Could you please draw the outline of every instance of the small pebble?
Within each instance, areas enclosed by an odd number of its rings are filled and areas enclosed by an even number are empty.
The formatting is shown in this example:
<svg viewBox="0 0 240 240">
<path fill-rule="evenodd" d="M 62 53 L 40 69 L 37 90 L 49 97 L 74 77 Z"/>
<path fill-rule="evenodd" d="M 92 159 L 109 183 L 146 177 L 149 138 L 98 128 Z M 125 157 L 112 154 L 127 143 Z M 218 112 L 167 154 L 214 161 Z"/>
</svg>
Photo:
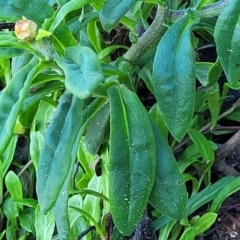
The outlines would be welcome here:
<svg viewBox="0 0 240 240">
<path fill-rule="evenodd" d="M 237 231 L 231 231 L 229 234 L 231 239 L 232 237 L 234 239 L 239 235 Z"/>
</svg>

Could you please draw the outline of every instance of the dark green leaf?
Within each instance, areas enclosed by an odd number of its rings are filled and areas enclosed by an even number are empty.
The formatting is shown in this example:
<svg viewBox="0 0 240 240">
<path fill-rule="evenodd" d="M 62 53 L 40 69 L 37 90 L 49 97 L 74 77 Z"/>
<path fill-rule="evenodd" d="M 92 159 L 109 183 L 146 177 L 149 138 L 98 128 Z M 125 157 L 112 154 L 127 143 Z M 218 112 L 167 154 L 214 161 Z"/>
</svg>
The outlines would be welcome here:
<svg viewBox="0 0 240 240">
<path fill-rule="evenodd" d="M 71 46 L 73 46 L 77 45 L 77 42 L 73 35 L 67 26 L 63 25 L 59 25 L 56 29 L 53 36 L 54 36 L 54 43 L 58 51 L 63 55 L 64 55 L 65 49 Z"/>
<path fill-rule="evenodd" d="M 137 95 L 128 90 L 124 85 L 109 87 L 108 92 L 110 99 L 110 160 L 108 165 L 110 186 L 109 193 L 109 198 L 112 215 L 116 226 L 123 235 L 128 235 L 133 232 L 142 216 L 150 194 L 154 180 L 156 160 L 154 138 L 150 122 L 146 111 L 142 105 Z"/>
<path fill-rule="evenodd" d="M 23 53 L 24 55 L 25 50 L 21 49 L 6 47 L 1 47 L 0 56 L 2 58 L 10 58 L 22 55 Z"/>
<path fill-rule="evenodd" d="M 195 96 L 195 80 L 196 76 L 195 65 L 195 56 L 192 45 L 191 38 L 192 19 L 187 15 L 185 16 L 172 25 L 165 34 L 159 44 L 157 50 L 154 61 L 153 70 L 153 79 L 156 96 L 159 106 L 169 130 L 175 139 L 179 141 L 183 138 L 188 128 L 193 116 Z"/>
<path fill-rule="evenodd" d="M 86 130 L 85 140 L 88 151 L 92 154 L 97 154 L 98 151 L 103 141 L 104 136 L 106 128 L 108 124 L 109 120 L 109 105 L 108 103 L 104 105 L 103 106 L 99 111 L 95 117 L 91 122 L 88 127 L 87 132 Z"/>
<path fill-rule="evenodd" d="M 220 15 L 218 19 L 215 27 L 214 36 L 216 44 L 218 56 L 228 81 L 231 85 L 235 86 L 239 84 L 240 77 L 240 58 L 239 60 L 240 52 L 239 32 L 240 30 L 240 17 L 239 19 L 240 11 L 240 4 L 239 0 L 231 0 Z"/>
<path fill-rule="evenodd" d="M 53 10 L 51 7 L 46 1 L 42 0 L 10 0 L 12 1 L 6 0 L 2 0 L 1 3 L 0 14 L 0 18 L 1 20 L 12 21 L 16 21 L 21 20 L 23 16 L 35 22 L 40 25 L 43 23 L 46 18 L 50 18 L 53 14 Z"/>
<path fill-rule="evenodd" d="M 37 171 L 37 182 L 36 186 L 39 204 L 41 211 L 44 213 L 48 212 L 54 205 L 58 198 L 61 190 L 67 178 L 69 172 L 71 172 L 71 167 L 72 163 L 75 159 L 78 150 L 74 148 L 75 142 L 77 141 L 78 133 L 82 124 L 82 107 L 83 101 L 74 96 L 70 93 L 66 92 L 61 98 L 55 114 L 50 124 L 47 133 L 46 131 L 45 141 L 41 152 L 39 165 Z"/>
<path fill-rule="evenodd" d="M 110 31 L 116 26 L 118 22 L 130 9 L 137 1 L 138 0 L 107 0 L 106 2 L 100 11 L 100 16 L 99 14 L 100 21 L 103 27 L 106 31 Z"/>
<path fill-rule="evenodd" d="M 151 122 L 155 139 L 156 151 L 156 172 L 155 179 L 152 191 L 149 200 L 150 204 L 154 206 L 158 211 L 174 219 L 181 219 L 183 216 L 185 211 L 187 200 L 187 194 L 184 182 L 181 173 L 180 173 L 174 156 L 171 150 L 164 137 L 152 119 Z"/>
<path fill-rule="evenodd" d="M 203 86 L 207 86 L 209 82 L 208 81 L 208 74 L 213 64 L 214 63 L 204 62 L 200 62 L 196 63 L 196 74 L 199 81 Z"/>
</svg>

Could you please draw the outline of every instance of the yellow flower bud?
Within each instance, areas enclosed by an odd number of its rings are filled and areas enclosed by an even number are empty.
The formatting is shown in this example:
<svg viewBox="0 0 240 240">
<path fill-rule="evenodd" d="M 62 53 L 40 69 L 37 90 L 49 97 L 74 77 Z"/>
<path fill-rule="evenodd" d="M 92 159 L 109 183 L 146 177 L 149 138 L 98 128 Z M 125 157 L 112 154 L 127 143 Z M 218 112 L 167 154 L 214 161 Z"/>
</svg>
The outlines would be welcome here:
<svg viewBox="0 0 240 240">
<path fill-rule="evenodd" d="M 27 42 L 35 39 L 35 38 L 37 34 L 37 24 L 34 22 L 33 21 L 24 19 L 24 20 L 17 21 L 15 25 L 15 32 L 16 36 L 20 41 Z"/>
</svg>

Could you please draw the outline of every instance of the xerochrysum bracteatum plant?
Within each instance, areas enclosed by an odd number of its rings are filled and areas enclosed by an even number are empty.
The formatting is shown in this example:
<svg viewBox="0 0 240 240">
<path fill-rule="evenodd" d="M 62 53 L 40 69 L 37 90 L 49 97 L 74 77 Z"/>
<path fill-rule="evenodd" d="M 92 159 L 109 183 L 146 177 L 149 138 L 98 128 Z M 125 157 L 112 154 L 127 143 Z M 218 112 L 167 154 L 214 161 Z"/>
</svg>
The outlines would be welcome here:
<svg viewBox="0 0 240 240">
<path fill-rule="evenodd" d="M 212 179 L 213 169 L 219 169 L 225 155 L 231 153 L 238 139 L 236 128 L 221 126 L 221 121 L 229 119 L 239 123 L 239 100 L 226 109 L 224 102 L 230 90 L 234 92 L 239 89 L 240 71 L 240 59 L 239 25 L 240 3 L 236 0 L 193 0 L 189 1 L 167 0 L 108 0 L 104 1 L 84 0 L 16 0 L 10 1 L 2 0 L 0 13 L 0 168 L 1 239 L 120 239 L 192 239 L 206 232 L 214 222 L 225 198 L 238 190 L 240 185 L 237 170 L 225 164 L 221 173 L 224 177 Z M 201 49 L 216 48 L 216 58 L 209 62 L 202 60 Z M 231 133 L 230 141 L 226 140 L 225 133 Z M 226 77 L 225 82 L 220 82 L 221 75 Z M 224 136 L 225 141 L 218 142 L 219 137 Z"/>
</svg>

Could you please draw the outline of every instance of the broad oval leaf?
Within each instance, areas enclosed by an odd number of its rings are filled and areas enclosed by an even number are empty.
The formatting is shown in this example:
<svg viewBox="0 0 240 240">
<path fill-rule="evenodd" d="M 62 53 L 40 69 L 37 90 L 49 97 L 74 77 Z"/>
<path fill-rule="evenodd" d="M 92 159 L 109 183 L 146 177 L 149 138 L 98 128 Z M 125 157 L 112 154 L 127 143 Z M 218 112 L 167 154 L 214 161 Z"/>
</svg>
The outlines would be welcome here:
<svg viewBox="0 0 240 240">
<path fill-rule="evenodd" d="M 183 179 L 178 167 L 176 160 L 173 154 L 164 137 L 155 123 L 151 118 L 151 122 L 154 134 L 156 149 L 156 170 L 155 179 L 151 194 L 149 200 L 150 204 L 156 208 L 160 212 L 172 218 L 177 220 L 181 219 L 184 215 L 187 201 L 187 193 Z"/>
<path fill-rule="evenodd" d="M 154 60 L 153 69 L 153 81 L 157 100 L 167 126 L 174 138 L 179 141 L 183 138 L 192 119 L 194 109 L 195 93 L 195 80 L 196 76 L 195 65 L 195 56 L 191 41 L 191 31 L 192 21 L 190 17 L 186 15 L 171 26 L 163 37 L 158 46 Z"/>
<path fill-rule="evenodd" d="M 232 85 L 238 85 L 240 78 L 240 44 L 239 40 L 240 36 L 240 17 L 239 19 L 240 11 L 240 4 L 239 0 L 231 0 L 225 8 L 219 17 L 216 24 L 214 34 L 217 50 L 218 55 L 224 71 L 226 75 L 228 82 Z"/>
<path fill-rule="evenodd" d="M 136 226 L 141 218 L 146 207 L 147 203 L 152 187 L 154 179 L 156 158 L 155 153 L 155 148 L 153 132 L 148 118 L 147 113 L 136 94 L 128 90 L 123 84 L 119 86 L 114 86 L 108 89 L 108 93 L 110 98 L 110 158 L 108 166 L 110 187 L 109 185 L 109 196 L 110 206 L 114 222 L 119 231 L 124 235 L 129 235 L 135 230 Z"/>
<path fill-rule="evenodd" d="M 106 31 L 110 31 L 116 26 L 118 22 L 138 0 L 107 0 L 106 2 L 100 11 L 99 17 L 100 19 L 100 21 L 103 27 Z"/>
<path fill-rule="evenodd" d="M 65 58 L 60 58 L 56 59 L 57 64 L 63 69 L 66 78 L 65 81 L 65 85 L 68 91 L 72 93 L 81 99 L 84 99 L 90 96 L 95 89 L 96 89 L 100 82 L 104 81 L 104 77 L 101 71 L 101 65 L 98 58 L 97 54 L 95 53 L 88 47 L 77 45 L 79 46 L 75 46 L 67 48 Z"/>
</svg>

